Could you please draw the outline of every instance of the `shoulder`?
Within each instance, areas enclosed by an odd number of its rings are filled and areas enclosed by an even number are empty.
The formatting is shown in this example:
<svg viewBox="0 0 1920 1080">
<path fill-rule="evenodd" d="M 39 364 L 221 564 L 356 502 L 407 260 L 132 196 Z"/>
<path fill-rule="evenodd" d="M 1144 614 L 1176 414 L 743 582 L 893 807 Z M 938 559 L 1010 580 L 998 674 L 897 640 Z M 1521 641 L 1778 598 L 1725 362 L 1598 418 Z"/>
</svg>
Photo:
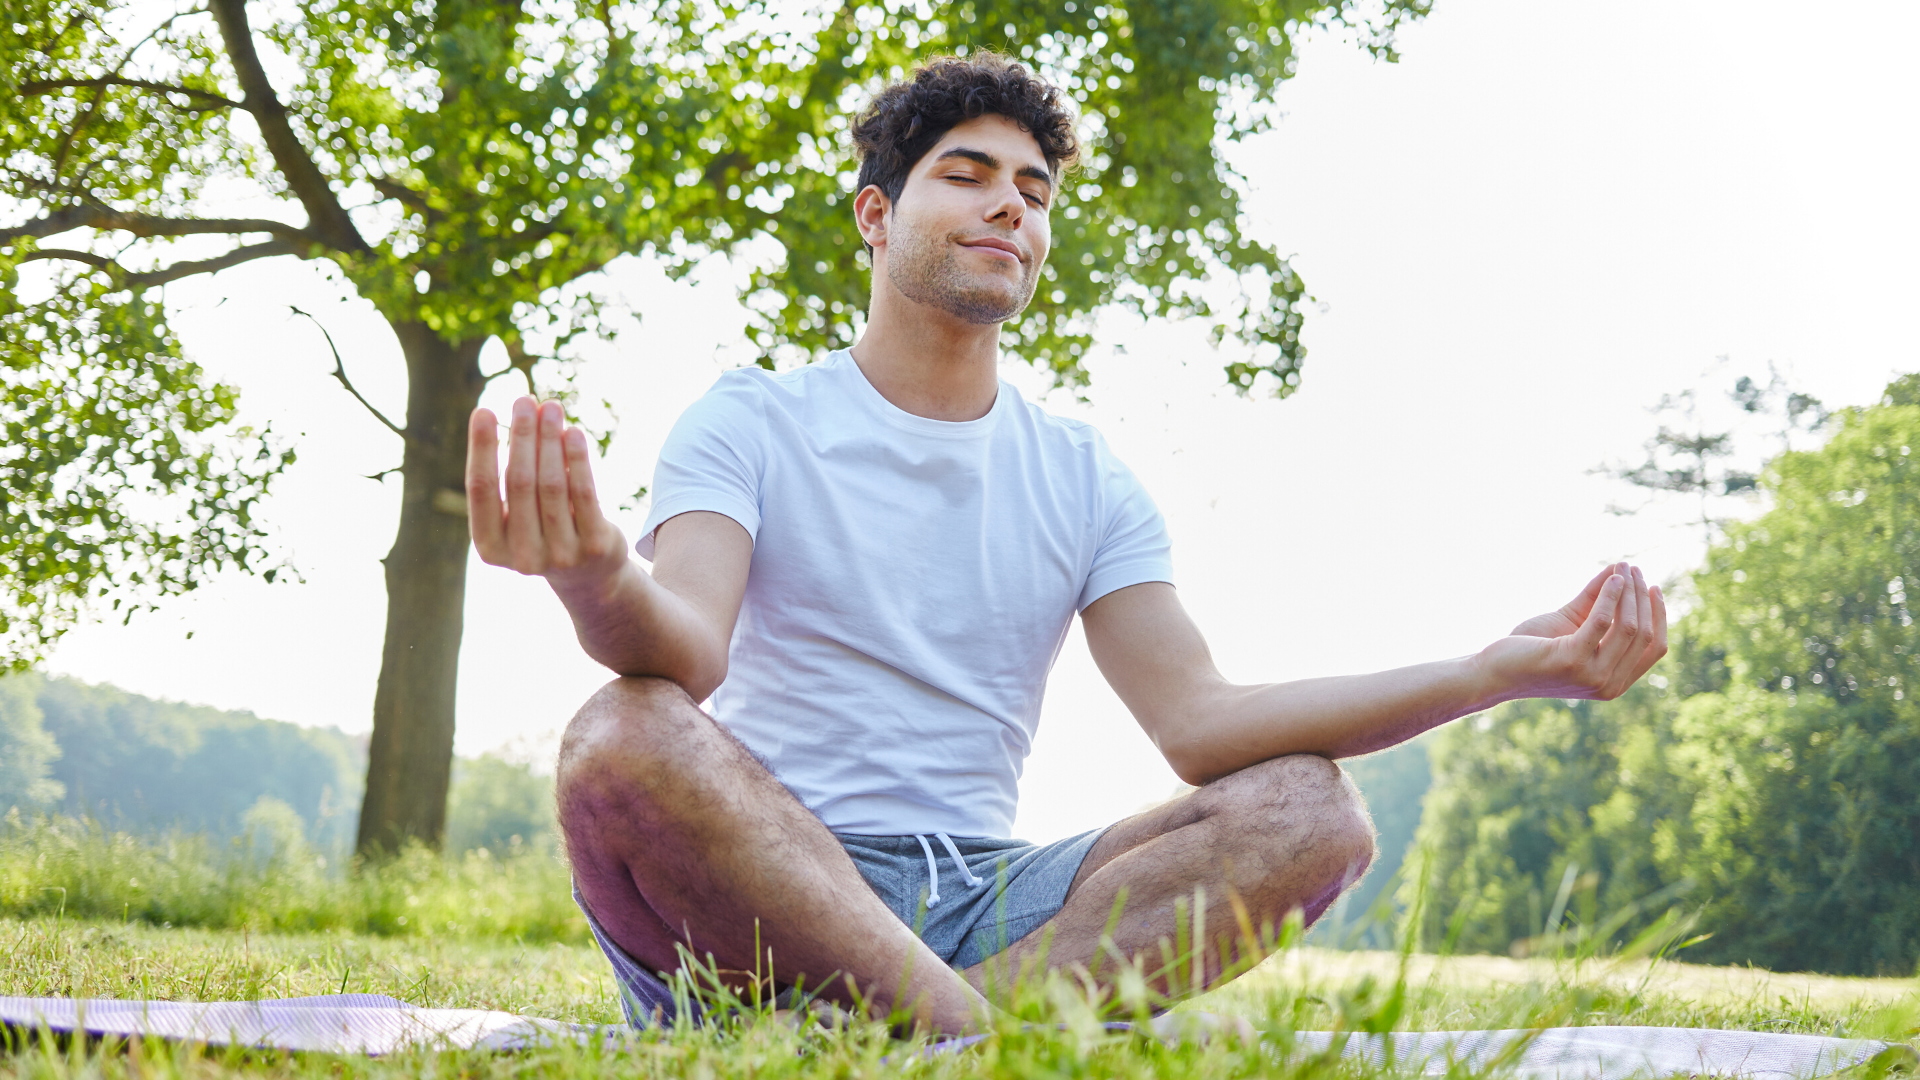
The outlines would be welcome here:
<svg viewBox="0 0 1920 1080">
<path fill-rule="evenodd" d="M 1019 395 L 1015 388 L 1003 381 L 1002 392 L 1016 395 L 1019 405 L 1016 413 L 1021 419 L 1022 426 L 1032 432 L 1044 451 L 1092 460 L 1109 457 L 1111 453 L 1103 436 L 1092 424 L 1052 413 Z"/>
<path fill-rule="evenodd" d="M 750 407 L 759 412 L 789 409 L 829 391 L 839 353 L 825 360 L 778 372 L 755 366 L 738 368 L 723 373 L 701 400 L 713 399 L 719 407 Z"/>
<path fill-rule="evenodd" d="M 775 374 L 756 367 L 747 367 L 723 372 L 703 395 L 692 402 L 684 411 L 676 424 L 676 428 L 694 430 L 713 428 L 730 429 L 742 425 L 757 425 L 766 410 L 769 383 Z"/>
<path fill-rule="evenodd" d="M 786 440 L 793 431 L 819 425 L 823 416 L 831 419 L 845 394 L 834 388 L 833 358 L 780 372 L 751 366 L 725 371 L 701 397 L 688 406 L 674 426 L 674 435 L 680 439 L 718 439 L 739 448 Z"/>
</svg>

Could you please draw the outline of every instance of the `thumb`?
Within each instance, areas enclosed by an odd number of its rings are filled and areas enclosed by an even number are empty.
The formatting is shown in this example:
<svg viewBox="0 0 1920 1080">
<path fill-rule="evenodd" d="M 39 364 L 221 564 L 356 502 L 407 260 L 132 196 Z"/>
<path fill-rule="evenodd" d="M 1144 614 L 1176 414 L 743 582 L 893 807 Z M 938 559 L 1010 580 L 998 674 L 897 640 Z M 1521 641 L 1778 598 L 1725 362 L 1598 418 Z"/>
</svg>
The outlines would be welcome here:
<svg viewBox="0 0 1920 1080">
<path fill-rule="evenodd" d="M 1567 639 L 1578 655 L 1591 655 L 1598 650 L 1601 641 L 1613 626 L 1626 582 L 1624 576 L 1610 571 L 1601 586 L 1593 603 L 1578 631 Z"/>
</svg>

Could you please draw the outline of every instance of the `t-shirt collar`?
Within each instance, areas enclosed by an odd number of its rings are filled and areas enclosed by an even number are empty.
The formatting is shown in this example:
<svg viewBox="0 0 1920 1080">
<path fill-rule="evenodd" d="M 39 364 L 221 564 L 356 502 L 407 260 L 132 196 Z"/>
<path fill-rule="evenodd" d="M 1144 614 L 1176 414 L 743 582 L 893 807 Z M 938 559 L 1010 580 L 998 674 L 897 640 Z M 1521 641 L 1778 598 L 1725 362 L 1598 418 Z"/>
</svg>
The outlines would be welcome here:
<svg viewBox="0 0 1920 1080">
<path fill-rule="evenodd" d="M 942 438 L 957 439 L 981 438 L 990 434 L 1017 395 L 1017 391 L 1003 380 L 997 380 L 997 394 L 993 405 L 985 416 L 969 421 L 945 421 L 921 416 L 905 411 L 886 399 L 870 382 L 848 350 L 837 350 L 829 355 L 823 364 L 840 369 L 834 372 L 852 385 L 851 394 L 861 407 L 886 423 L 906 431 Z"/>
</svg>

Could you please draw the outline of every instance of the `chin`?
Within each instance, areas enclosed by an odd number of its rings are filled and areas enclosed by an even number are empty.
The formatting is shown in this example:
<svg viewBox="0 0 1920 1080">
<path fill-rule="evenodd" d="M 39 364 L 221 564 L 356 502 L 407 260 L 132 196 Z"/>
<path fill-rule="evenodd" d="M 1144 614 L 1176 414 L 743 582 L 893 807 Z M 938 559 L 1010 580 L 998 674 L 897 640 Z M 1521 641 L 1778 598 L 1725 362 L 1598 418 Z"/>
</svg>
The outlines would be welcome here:
<svg viewBox="0 0 1920 1080">
<path fill-rule="evenodd" d="M 1025 301 L 1013 302 L 1004 295 L 969 297 L 970 303 L 959 304 L 951 313 L 973 324 L 984 325 L 999 324 L 1015 320 L 1023 313 L 1027 305 Z"/>
</svg>

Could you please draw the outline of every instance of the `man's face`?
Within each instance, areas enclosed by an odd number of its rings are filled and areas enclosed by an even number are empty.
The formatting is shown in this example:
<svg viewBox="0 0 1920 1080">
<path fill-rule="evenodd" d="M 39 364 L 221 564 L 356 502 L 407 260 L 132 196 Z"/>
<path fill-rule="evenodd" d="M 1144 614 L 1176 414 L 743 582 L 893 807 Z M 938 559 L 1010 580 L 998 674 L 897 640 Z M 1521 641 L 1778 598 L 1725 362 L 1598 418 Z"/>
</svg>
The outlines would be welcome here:
<svg viewBox="0 0 1920 1080">
<path fill-rule="evenodd" d="M 903 296 L 974 324 L 1001 323 L 1018 315 L 1030 300 L 1050 247 L 1048 212 L 1054 197 L 1052 174 L 1034 138 L 1005 116 L 987 114 L 954 127 L 915 165 L 888 219 L 884 243 L 885 269 L 889 281 Z"/>
</svg>

